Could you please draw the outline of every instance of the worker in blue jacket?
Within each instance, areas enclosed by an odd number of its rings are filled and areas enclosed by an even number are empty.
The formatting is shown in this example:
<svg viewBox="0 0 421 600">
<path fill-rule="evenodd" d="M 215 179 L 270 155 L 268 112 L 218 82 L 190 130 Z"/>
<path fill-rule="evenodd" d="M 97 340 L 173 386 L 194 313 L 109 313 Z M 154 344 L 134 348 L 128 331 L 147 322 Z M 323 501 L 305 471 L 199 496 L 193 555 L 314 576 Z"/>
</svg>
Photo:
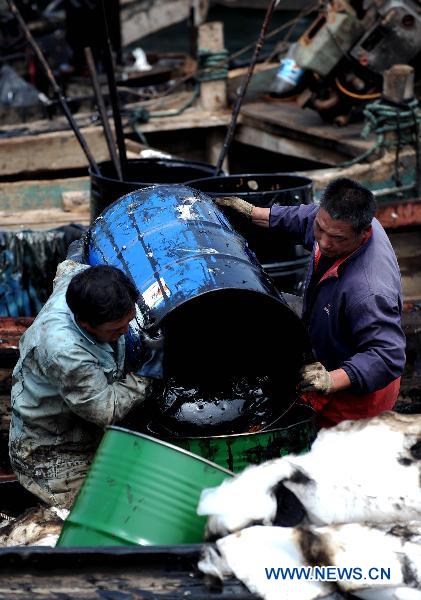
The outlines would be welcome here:
<svg viewBox="0 0 421 600">
<path fill-rule="evenodd" d="M 66 260 L 58 266 L 52 295 L 20 340 L 20 357 L 13 373 L 13 384 L 11 397 L 12 413 L 9 442 L 9 451 L 12 468 L 23 486 L 49 504 L 63 508 L 70 508 L 88 470 L 105 427 L 121 420 L 133 409 L 140 406 L 151 396 L 153 380 L 161 376 L 162 350 L 145 332 L 141 339 L 143 346 L 143 363 L 139 372 L 127 372 L 125 368 L 125 333 L 138 311 L 136 304 L 138 292 L 130 279 L 117 268 L 106 266 L 91 267 L 72 260 Z"/>
<path fill-rule="evenodd" d="M 356 419 L 374 416 L 393 407 L 399 393 L 400 379 L 405 363 L 405 337 L 401 326 L 402 298 L 400 273 L 395 254 L 386 233 L 374 215 L 376 207 L 375 198 L 370 191 L 353 180 L 341 178 L 329 183 L 322 196 L 320 206 L 316 205 L 257 207 L 240 198 L 226 197 L 216 200 L 219 205 L 237 210 L 257 225 L 278 230 L 312 252 L 306 280 L 302 314 L 317 361 L 302 368 L 300 386 L 304 397 L 318 411 L 320 426 L 331 426 L 345 419 Z"/>
</svg>

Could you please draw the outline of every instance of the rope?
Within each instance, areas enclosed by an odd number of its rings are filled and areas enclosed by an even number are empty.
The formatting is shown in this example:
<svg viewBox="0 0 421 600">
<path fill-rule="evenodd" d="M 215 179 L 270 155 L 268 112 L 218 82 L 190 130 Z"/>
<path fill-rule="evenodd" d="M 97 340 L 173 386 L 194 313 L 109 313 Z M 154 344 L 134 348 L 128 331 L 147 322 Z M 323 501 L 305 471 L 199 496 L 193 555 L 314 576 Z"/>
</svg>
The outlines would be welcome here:
<svg viewBox="0 0 421 600">
<path fill-rule="evenodd" d="M 341 83 L 338 78 L 336 78 L 335 83 L 339 90 L 346 95 L 352 98 L 360 100 L 373 100 L 381 97 L 381 94 L 379 93 L 361 94 L 357 94 L 346 89 Z"/>
<path fill-rule="evenodd" d="M 150 119 L 166 117 L 174 117 L 181 114 L 194 103 L 200 92 L 200 88 L 198 84 L 196 84 L 193 93 L 189 99 L 177 109 L 166 111 L 157 111 L 151 112 L 145 107 L 136 108 L 131 111 L 130 118 L 130 123 L 134 131 L 144 145 L 149 146 L 145 136 L 138 125 L 141 123 L 147 123 Z"/>
<path fill-rule="evenodd" d="M 224 49 L 216 52 L 205 48 L 198 49 L 198 65 L 197 78 L 199 82 L 218 80 L 222 80 L 228 78 L 228 50 Z"/>
<path fill-rule="evenodd" d="M 418 100 L 414 99 L 405 103 L 397 104 L 391 102 L 387 102 L 383 99 L 379 99 L 369 104 L 364 108 L 363 112 L 365 119 L 365 124 L 361 133 L 361 137 L 366 140 L 373 131 L 376 135 L 376 139 L 372 147 L 357 157 L 338 166 L 343 167 L 347 167 L 362 161 L 376 152 L 384 149 L 388 150 L 394 148 L 396 149 L 395 173 L 397 181 L 400 182 L 399 167 L 399 153 L 403 146 L 407 145 L 411 145 L 415 148 L 418 164 L 420 152 L 419 126 L 421 122 L 421 113 L 418 107 Z M 395 132 L 395 136 L 387 136 L 386 133 Z"/>
</svg>

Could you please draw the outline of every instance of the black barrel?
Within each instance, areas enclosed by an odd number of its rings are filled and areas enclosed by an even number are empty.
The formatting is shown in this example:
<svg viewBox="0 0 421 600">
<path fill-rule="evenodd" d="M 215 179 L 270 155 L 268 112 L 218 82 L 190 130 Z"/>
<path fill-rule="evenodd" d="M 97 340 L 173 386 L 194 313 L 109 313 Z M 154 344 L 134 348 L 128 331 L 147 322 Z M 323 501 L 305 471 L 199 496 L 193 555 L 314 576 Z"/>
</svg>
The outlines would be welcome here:
<svg viewBox="0 0 421 600">
<path fill-rule="evenodd" d="M 206 163 L 169 158 L 147 158 L 128 160 L 127 169 L 124 181 L 119 181 L 113 163 L 109 161 L 99 163 L 100 174 L 95 174 L 90 169 L 91 193 L 91 216 L 93 220 L 107 207 L 119 198 L 128 193 L 155 184 L 169 184 L 184 183 L 189 180 L 205 177 L 209 177 L 215 173 L 215 167 Z"/>
<path fill-rule="evenodd" d="M 238 196 L 259 207 L 270 207 L 274 204 L 289 206 L 303 204 L 311 204 L 313 200 L 313 190 L 312 181 L 306 177 L 281 173 L 271 174 L 241 174 L 226 176 L 210 177 L 188 181 L 187 185 L 204 192 L 210 197 L 225 196 Z M 275 280 L 280 280 L 279 284 L 283 291 L 298 292 L 306 270 L 308 261 L 308 255 L 301 246 L 297 245 L 284 234 L 254 226 L 232 210 L 226 210 L 226 215 L 235 229 L 243 235 L 265 269 Z"/>
</svg>

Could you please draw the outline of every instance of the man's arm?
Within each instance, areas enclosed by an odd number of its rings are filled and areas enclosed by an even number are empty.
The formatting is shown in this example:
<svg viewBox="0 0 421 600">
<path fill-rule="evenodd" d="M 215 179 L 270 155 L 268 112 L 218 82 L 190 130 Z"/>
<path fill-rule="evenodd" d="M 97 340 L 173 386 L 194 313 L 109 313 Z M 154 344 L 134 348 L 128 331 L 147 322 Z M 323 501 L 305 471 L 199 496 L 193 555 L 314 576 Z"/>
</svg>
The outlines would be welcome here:
<svg viewBox="0 0 421 600">
<path fill-rule="evenodd" d="M 122 380 L 109 383 L 105 374 L 95 358 L 81 348 L 75 348 L 66 354 L 62 353 L 54 355 L 50 365 L 46 370 L 46 374 L 57 387 L 60 394 L 70 410 L 82 418 L 103 427 L 120 420 L 136 405 L 145 401 L 152 389 L 152 380 L 130 373 Z"/>
<path fill-rule="evenodd" d="M 270 208 L 266 208 L 258 207 L 254 206 L 252 210 L 251 219 L 253 224 L 262 227 L 269 228 L 270 222 Z"/>
<path fill-rule="evenodd" d="M 296 242 L 301 243 L 308 249 L 312 248 L 314 241 L 313 224 L 315 216 L 318 210 L 317 206 L 313 204 L 309 205 L 287 206 L 274 205 L 270 208 L 257 207 L 241 198 L 233 196 L 219 197 L 215 199 L 216 204 L 222 207 L 234 210 L 253 222 L 257 226 L 281 229 L 292 237 Z"/>
</svg>

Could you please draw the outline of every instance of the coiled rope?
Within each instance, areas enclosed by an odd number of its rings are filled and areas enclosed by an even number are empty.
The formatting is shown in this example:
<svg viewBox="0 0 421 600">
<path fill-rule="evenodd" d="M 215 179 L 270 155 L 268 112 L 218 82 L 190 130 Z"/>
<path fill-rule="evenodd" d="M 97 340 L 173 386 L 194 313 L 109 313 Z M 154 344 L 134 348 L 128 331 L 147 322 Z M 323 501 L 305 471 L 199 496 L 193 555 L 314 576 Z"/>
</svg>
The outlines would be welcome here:
<svg viewBox="0 0 421 600">
<path fill-rule="evenodd" d="M 398 104 L 387 101 L 382 98 L 367 105 L 363 111 L 365 123 L 360 136 L 366 140 L 372 132 L 376 133 L 376 139 L 372 147 L 357 157 L 340 165 L 342 167 L 347 167 L 363 161 L 375 153 L 384 150 L 396 149 L 395 170 L 396 184 L 400 186 L 399 159 L 400 150 L 405 146 L 409 145 L 415 147 L 416 157 L 416 168 L 418 173 L 421 167 L 420 156 L 420 133 L 421 115 L 417 98 L 407 102 Z M 386 135 L 394 131 L 395 135 Z"/>
<path fill-rule="evenodd" d="M 228 58 L 229 54 L 227 49 L 216 51 L 212 51 L 205 48 L 198 49 L 198 65 L 197 78 L 199 82 L 219 80 L 227 79 L 228 75 Z"/>
</svg>

